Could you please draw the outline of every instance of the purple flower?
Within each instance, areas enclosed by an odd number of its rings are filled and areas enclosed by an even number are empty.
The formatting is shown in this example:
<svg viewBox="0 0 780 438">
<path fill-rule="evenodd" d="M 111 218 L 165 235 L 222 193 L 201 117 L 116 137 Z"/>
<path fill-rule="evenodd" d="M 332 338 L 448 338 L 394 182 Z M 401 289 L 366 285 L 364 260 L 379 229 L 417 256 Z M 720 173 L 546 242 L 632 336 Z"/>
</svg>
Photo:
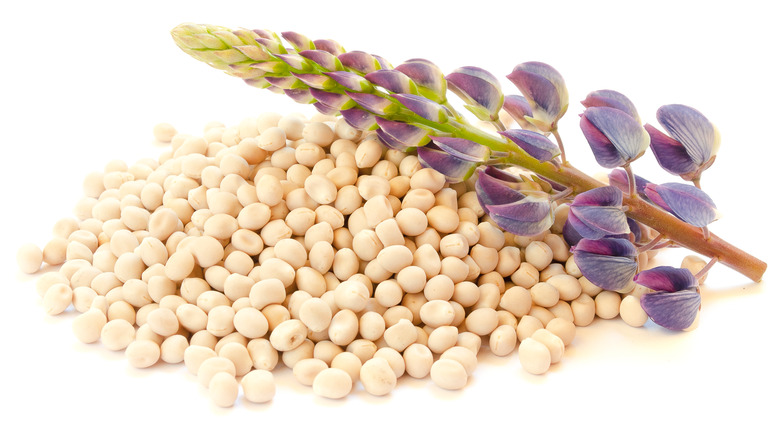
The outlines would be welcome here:
<svg viewBox="0 0 780 438">
<path fill-rule="evenodd" d="M 403 73 L 416 83 L 419 94 L 437 103 L 444 103 L 446 99 L 447 82 L 441 70 L 434 64 L 428 60 L 417 58 L 408 60 L 394 69 Z"/>
<path fill-rule="evenodd" d="M 361 93 L 346 91 L 345 93 L 362 107 L 371 112 L 378 115 L 388 115 L 395 114 L 399 109 L 399 104 L 380 96 L 368 93 Z"/>
<path fill-rule="evenodd" d="M 503 94 L 497 78 L 486 70 L 476 67 L 460 67 L 446 77 L 449 88 L 466 103 L 465 107 L 483 121 L 498 121 L 498 113 L 503 104 Z"/>
<path fill-rule="evenodd" d="M 351 109 L 342 110 L 341 114 L 344 119 L 349 125 L 358 130 L 368 131 L 377 129 L 378 125 L 376 123 L 376 116 L 369 112 L 359 108 L 349 108 Z"/>
<path fill-rule="evenodd" d="M 579 235 L 587 239 L 599 239 L 611 235 L 619 235 L 629 233 L 630 229 L 624 212 L 622 208 L 623 195 L 620 189 L 610 186 L 604 186 L 584 192 L 576 196 L 570 206 L 568 221 Z"/>
<path fill-rule="evenodd" d="M 624 166 L 642 155 L 650 143 L 650 138 L 648 134 L 636 120 L 627 113 L 611 107 L 592 107 L 585 110 L 580 119 L 580 126 L 586 138 L 599 165 L 608 168 L 612 168 Z"/>
<path fill-rule="evenodd" d="M 568 108 L 568 92 L 561 74 L 551 66 L 540 62 L 528 62 L 517 65 L 507 77 L 521 92 L 525 97 L 530 105 L 534 116 L 526 119 L 541 131 L 550 132 L 556 129 L 557 122 L 565 113 Z"/>
<path fill-rule="evenodd" d="M 537 131 L 537 128 L 528 121 L 526 117 L 532 118 L 533 116 L 532 108 L 525 97 L 518 95 L 506 95 L 504 98 L 503 108 L 518 124 L 521 128 L 526 130 Z"/>
<path fill-rule="evenodd" d="M 336 55 L 324 50 L 305 50 L 299 52 L 299 55 L 318 65 L 326 70 L 333 71 L 338 71 L 343 69 L 343 67 Z"/>
<path fill-rule="evenodd" d="M 645 194 L 652 202 L 685 222 L 698 227 L 704 227 L 716 220 L 719 216 L 713 201 L 705 192 L 691 185 L 682 183 L 673 183 L 657 184 L 647 183 L 644 189 Z"/>
<path fill-rule="evenodd" d="M 593 284 L 607 290 L 620 291 L 629 287 L 638 268 L 636 247 L 629 240 L 620 238 L 604 238 L 599 240 L 583 239 L 579 240 L 576 245 L 571 248 L 575 262 L 584 276 Z"/>
<path fill-rule="evenodd" d="M 291 72 L 292 75 L 297 78 L 310 87 L 325 90 L 331 89 L 336 87 L 337 83 L 332 79 L 328 76 L 320 74 L 312 73 L 303 73 L 299 74 L 297 73 Z"/>
<path fill-rule="evenodd" d="M 353 72 L 343 71 L 334 71 L 332 72 L 325 72 L 324 74 L 349 91 L 366 93 L 371 92 L 374 88 L 370 82 L 363 77 Z"/>
<path fill-rule="evenodd" d="M 415 94 L 417 90 L 416 84 L 407 76 L 401 72 L 396 70 L 379 70 L 365 75 L 365 78 L 373 84 L 383 88 L 392 93 Z"/>
<path fill-rule="evenodd" d="M 308 50 L 315 49 L 315 45 L 310 39 L 303 35 L 296 32 L 288 31 L 281 33 L 282 37 L 286 40 L 299 52 L 304 50 Z"/>
<path fill-rule="evenodd" d="M 634 105 L 625 95 L 613 90 L 598 90 L 588 94 L 585 99 L 580 103 L 587 108 L 594 107 L 611 107 L 622 111 L 630 115 L 639 123 L 641 123 L 641 119 Z"/>
<path fill-rule="evenodd" d="M 688 269 L 680 269 L 667 266 L 661 266 L 643 271 L 636 275 L 634 282 L 654 291 L 643 294 L 640 300 L 640 304 L 652 321 L 661 326 L 671 330 L 683 330 L 689 328 L 694 322 L 701 305 L 701 297 L 698 291 L 698 281 Z"/>
<path fill-rule="evenodd" d="M 462 159 L 439 149 L 433 146 L 419 147 L 417 151 L 418 158 L 423 166 L 431 168 L 442 174 L 448 182 L 454 182 L 463 181 L 471 176 L 479 163 L 472 161 Z"/>
<path fill-rule="evenodd" d="M 382 69 L 382 66 L 377 58 L 365 52 L 359 51 L 352 51 L 337 55 L 343 66 L 358 73 L 366 74 L 375 71 Z"/>
<path fill-rule="evenodd" d="M 305 104 L 311 104 L 316 102 L 316 99 L 311 94 L 312 89 L 306 88 L 301 89 L 284 89 L 284 93 L 289 97 L 298 103 Z"/>
<path fill-rule="evenodd" d="M 550 161 L 561 153 L 560 148 L 545 136 L 539 133 L 527 130 L 517 129 L 511 129 L 498 133 L 506 137 L 527 153 L 541 162 Z"/>
<path fill-rule="evenodd" d="M 441 105 L 425 97 L 413 94 L 395 94 L 391 97 L 397 98 L 398 102 L 417 115 L 427 120 L 437 123 L 446 123 L 449 117 L 446 109 Z"/>
<path fill-rule="evenodd" d="M 338 111 L 351 108 L 355 106 L 355 102 L 348 96 L 344 94 L 324 91 L 312 88 L 310 91 L 312 96 L 319 102 Z"/>
<path fill-rule="evenodd" d="M 485 162 L 490 156 L 490 149 L 485 146 L 470 140 L 454 137 L 437 137 L 431 136 L 430 138 L 436 146 L 437 146 L 443 151 L 448 153 L 453 156 L 462 160 L 474 162 Z"/>
<path fill-rule="evenodd" d="M 533 194 L 526 195 L 510 187 L 512 176 L 486 170 L 479 170 L 475 187 L 481 204 L 490 217 L 500 228 L 517 235 L 536 235 L 550 228 L 554 220 L 553 209 L 549 197 L 545 195 Z"/>
<path fill-rule="evenodd" d="M 430 131 L 402 122 L 390 120 L 377 116 L 376 121 L 382 131 L 397 142 L 406 146 L 413 147 L 423 146 L 430 142 L 428 135 Z"/>
<path fill-rule="evenodd" d="M 716 127 L 703 115 L 693 108 L 684 105 L 674 104 L 660 107 L 656 115 L 658 121 L 669 134 L 667 135 L 647 123 L 645 127 L 651 138 L 650 146 L 660 166 L 670 173 L 679 175 L 686 180 L 694 180 L 699 178 L 702 172 L 712 165 L 720 145 L 720 136 Z"/>
</svg>

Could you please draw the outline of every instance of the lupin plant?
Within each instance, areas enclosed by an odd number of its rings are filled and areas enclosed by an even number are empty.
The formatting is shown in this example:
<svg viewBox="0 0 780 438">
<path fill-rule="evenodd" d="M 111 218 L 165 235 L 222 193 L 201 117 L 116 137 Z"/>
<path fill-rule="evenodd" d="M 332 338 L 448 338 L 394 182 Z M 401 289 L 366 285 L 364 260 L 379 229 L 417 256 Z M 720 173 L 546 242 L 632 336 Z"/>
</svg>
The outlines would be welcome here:
<svg viewBox="0 0 780 438">
<path fill-rule="evenodd" d="M 653 322 L 675 331 L 690 327 L 700 307 L 698 281 L 715 262 L 726 265 L 755 281 L 760 281 L 767 264 L 708 231 L 707 226 L 719 216 L 712 200 L 700 187 L 701 173 L 713 164 L 721 139 L 714 125 L 698 111 L 685 105 L 666 105 L 657 110 L 657 121 L 668 135 L 649 124 L 643 124 L 634 105 L 627 96 L 612 90 L 598 90 L 586 95 L 580 115 L 580 128 L 599 165 L 612 170 L 607 185 L 581 171 L 567 161 L 557 123 L 569 110 L 569 95 L 562 74 L 544 62 L 519 63 L 506 77 L 521 93 L 505 95 L 496 77 L 481 68 L 465 65 L 446 76 L 434 63 L 417 57 L 394 67 L 381 56 L 346 49 L 331 39 L 312 40 L 298 33 L 239 29 L 184 23 L 171 30 L 173 39 L 184 52 L 255 87 L 286 94 L 298 103 L 313 104 L 320 113 L 340 116 L 358 130 L 372 130 L 387 147 L 417 154 L 421 163 L 440 172 L 451 182 L 471 180 L 483 209 L 497 225 L 514 234 L 529 236 L 541 233 L 553 226 L 556 209 L 567 204 L 570 211 L 563 232 L 579 268 L 587 279 L 606 290 L 629 291 L 636 283 L 649 289 L 640 302 Z M 686 269 L 660 267 L 639 272 L 638 253 L 671 245 L 685 247 L 711 259 L 705 268 L 695 275 Z M 634 175 L 630 164 L 643 156 L 648 146 L 662 168 L 688 182 L 655 184 Z M 456 110 L 448 98 L 448 90 L 465 102 L 464 108 L 493 130 L 483 129 Z M 520 127 L 507 130 L 499 116 L 503 109 Z"/>
</svg>

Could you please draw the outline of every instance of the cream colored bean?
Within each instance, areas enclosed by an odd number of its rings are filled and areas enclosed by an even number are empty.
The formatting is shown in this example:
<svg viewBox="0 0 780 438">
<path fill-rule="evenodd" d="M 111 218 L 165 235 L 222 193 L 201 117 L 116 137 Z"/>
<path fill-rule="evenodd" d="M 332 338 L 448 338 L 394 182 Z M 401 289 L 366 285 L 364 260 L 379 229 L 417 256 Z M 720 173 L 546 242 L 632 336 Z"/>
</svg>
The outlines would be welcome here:
<svg viewBox="0 0 780 438">
<path fill-rule="evenodd" d="M 208 384 L 209 395 L 213 403 L 220 407 L 226 408 L 234 405 L 239 393 L 239 386 L 235 376 L 225 371 L 221 371 L 213 375 Z"/>
<path fill-rule="evenodd" d="M 382 396 L 391 392 L 396 387 L 397 379 L 395 372 L 386 359 L 379 357 L 375 357 L 366 361 L 362 366 L 360 370 L 360 380 L 366 392 L 375 396 Z"/>
<path fill-rule="evenodd" d="M 269 340 L 275 349 L 282 352 L 292 350 L 301 345 L 306 338 L 307 334 L 307 328 L 300 320 L 290 319 L 289 320 L 282 322 L 273 329 L 269 337 Z"/>
<path fill-rule="evenodd" d="M 314 393 L 319 396 L 331 399 L 338 399 L 346 397 L 352 391 L 352 378 L 347 372 L 342 369 L 336 368 L 330 368 L 320 372 L 314 379 L 312 386 Z"/>
<path fill-rule="evenodd" d="M 101 329 L 100 336 L 100 340 L 103 346 L 113 351 L 120 351 L 125 349 L 135 338 L 135 329 L 133 324 L 123 319 L 114 319 L 106 322 Z"/>
<path fill-rule="evenodd" d="M 469 267 L 464 261 L 455 257 L 446 257 L 441 260 L 441 275 L 444 275 L 448 277 L 455 283 L 459 283 L 464 281 L 467 279 L 469 272 Z"/>
<path fill-rule="evenodd" d="M 511 325 L 499 325 L 490 335 L 489 342 L 489 346 L 492 353 L 498 356 L 505 356 L 511 353 L 515 350 L 517 343 L 517 336 L 515 327 Z"/>
<path fill-rule="evenodd" d="M 241 386 L 245 398 L 249 401 L 255 403 L 265 403 L 272 400 L 276 392 L 276 387 L 273 375 L 270 371 L 259 369 L 248 372 L 241 380 Z"/>
<path fill-rule="evenodd" d="M 530 337 L 522 340 L 518 350 L 519 359 L 523 369 L 532 374 L 544 374 L 549 368 L 551 364 L 551 355 L 550 351 L 544 343 Z"/>
<path fill-rule="evenodd" d="M 76 317 L 73 322 L 72 327 L 74 333 L 77 339 L 82 342 L 87 344 L 97 342 L 100 338 L 101 331 L 107 320 L 106 315 L 100 310 L 96 308 L 91 308 Z"/>
<path fill-rule="evenodd" d="M 235 368 L 236 376 L 239 377 L 246 375 L 253 368 L 252 360 L 247 348 L 242 342 L 227 342 L 221 346 L 217 345 L 217 353 L 219 357 L 228 359 L 232 362 Z"/>
<path fill-rule="evenodd" d="M 153 331 L 161 336 L 166 337 L 171 336 L 179 330 L 179 323 L 175 313 L 171 310 L 166 308 L 160 307 L 150 312 L 147 318 L 147 322 L 152 330 Z"/>
<path fill-rule="evenodd" d="M 190 275 L 195 265 L 195 261 L 192 254 L 187 251 L 177 251 L 169 257 L 165 265 L 165 275 L 170 279 L 178 282 Z"/>
<path fill-rule="evenodd" d="M 328 335 L 331 341 L 337 345 L 341 346 L 345 346 L 352 342 L 356 337 L 359 331 L 359 321 L 354 312 L 348 309 L 342 309 L 335 313 L 328 328 Z"/>
<path fill-rule="evenodd" d="M 521 317 L 516 328 L 516 332 L 518 340 L 521 341 L 532 336 L 534 332 L 545 327 L 543 323 L 537 318 L 530 315 L 526 315 Z"/>
<path fill-rule="evenodd" d="M 207 331 L 215 336 L 220 337 L 226 336 L 234 331 L 233 319 L 236 313 L 234 309 L 228 305 L 221 304 L 215 306 L 208 311 L 208 317 L 206 329 Z"/>
<path fill-rule="evenodd" d="M 587 294 L 582 293 L 578 298 L 571 302 L 571 307 L 574 319 L 573 323 L 577 326 L 588 326 L 593 320 L 596 314 L 596 307 L 594 299 Z"/>
<path fill-rule="evenodd" d="M 517 271 L 511 275 L 511 280 L 514 284 L 528 289 L 530 288 L 539 281 L 539 271 L 535 266 L 527 262 L 522 262 Z"/>
<path fill-rule="evenodd" d="M 557 336 L 547 329 L 540 329 L 533 333 L 531 338 L 540 342 L 546 346 L 550 352 L 550 363 L 553 364 L 558 363 L 561 359 L 563 355 L 565 347 L 564 342 Z"/>
<path fill-rule="evenodd" d="M 621 296 L 617 292 L 611 291 L 602 291 L 594 298 L 595 306 L 595 312 L 597 316 L 603 319 L 612 319 L 619 315 L 619 312 L 621 300 Z"/>
<path fill-rule="evenodd" d="M 538 270 L 541 270 L 547 267 L 553 259 L 553 251 L 546 243 L 539 241 L 533 241 L 525 248 L 525 260 L 532 265 Z"/>
<path fill-rule="evenodd" d="M 545 307 L 549 307 L 555 305 L 559 299 L 559 291 L 552 285 L 545 282 L 541 282 L 532 286 L 529 291 L 534 304 Z"/>
<path fill-rule="evenodd" d="M 560 338 L 563 342 L 565 346 L 568 346 L 574 339 L 576 328 L 573 322 L 562 318 L 555 318 L 548 322 L 545 328 Z"/>
<path fill-rule="evenodd" d="M 472 375 L 477 366 L 478 362 L 476 353 L 472 350 L 463 346 L 456 345 L 448 349 L 441 354 L 440 359 L 445 359 L 454 360 L 462 365 L 468 376 Z"/>
<path fill-rule="evenodd" d="M 423 378 L 429 375 L 434 361 L 433 355 L 430 349 L 425 345 L 418 343 L 413 343 L 403 350 L 403 357 L 406 368 L 406 372 L 412 377 L 417 378 Z"/>
<path fill-rule="evenodd" d="M 402 269 L 412 264 L 413 260 L 413 254 L 411 250 L 403 245 L 393 245 L 384 248 L 377 254 L 377 259 L 381 266 L 386 270 L 393 273 L 398 273 Z"/>
<path fill-rule="evenodd" d="M 423 323 L 430 327 L 434 328 L 444 326 L 451 324 L 454 318 L 454 310 L 452 306 L 448 301 L 442 300 L 431 300 L 422 305 L 420 309 L 420 317 Z"/>
<path fill-rule="evenodd" d="M 468 382 L 468 374 L 461 363 L 453 359 L 439 359 L 432 364 L 430 372 L 431 378 L 435 384 L 441 388 L 449 390 L 456 390 L 464 388 Z"/>
<path fill-rule="evenodd" d="M 444 176 L 438 172 L 430 168 L 425 168 L 419 170 L 412 175 L 410 183 L 412 189 L 416 189 L 420 188 L 428 190 L 434 194 L 443 188 L 446 182 Z"/>
<path fill-rule="evenodd" d="M 435 354 L 440 354 L 456 345 L 458 338 L 458 329 L 454 326 L 441 326 L 432 330 L 428 337 L 427 347 Z"/>
<path fill-rule="evenodd" d="M 414 207 L 402 208 L 398 213 L 395 218 L 401 231 L 404 235 L 413 237 L 421 234 L 428 228 L 428 219 L 425 213 L 421 210 Z"/>
<path fill-rule="evenodd" d="M 343 248 L 335 252 L 333 264 L 333 272 L 338 279 L 344 281 L 359 271 L 359 261 L 357 256 L 351 248 Z"/>
<path fill-rule="evenodd" d="M 350 377 L 353 383 L 359 381 L 359 375 L 362 362 L 358 356 L 353 353 L 345 351 L 336 355 L 331 362 L 331 368 L 345 371 Z"/>
<path fill-rule="evenodd" d="M 415 325 L 408 319 L 401 319 L 396 323 L 388 327 L 384 334 L 384 339 L 388 346 L 400 352 L 416 341 L 417 337 L 417 331 Z"/>
<path fill-rule="evenodd" d="M 161 354 L 159 345 L 155 342 L 150 340 L 141 339 L 132 341 L 125 349 L 125 356 L 128 362 L 132 367 L 139 368 L 147 368 L 158 362 Z"/>
<path fill-rule="evenodd" d="M 264 130 L 257 138 L 258 146 L 262 149 L 269 152 L 274 152 L 286 146 L 287 143 L 285 134 L 285 130 L 280 127 L 270 127 Z M 291 133 L 298 129 L 296 124 L 296 128 L 288 127 L 288 129 L 293 129 Z"/>
<path fill-rule="evenodd" d="M 219 373 L 226 373 L 235 380 L 236 374 L 235 366 L 232 361 L 223 357 L 216 356 L 212 357 L 209 357 L 202 361 L 200 365 L 197 368 L 197 378 L 199 383 L 205 387 L 208 387 L 213 377 Z"/>
<path fill-rule="evenodd" d="M 485 274 L 493 271 L 497 266 L 499 259 L 498 251 L 494 248 L 484 246 L 480 244 L 477 244 L 472 247 L 470 254 L 471 258 L 479 268 L 481 274 Z"/>
<path fill-rule="evenodd" d="M 688 255 L 683 258 L 680 268 L 687 269 L 695 275 L 699 273 L 707 264 L 705 260 L 700 257 L 696 255 Z M 706 272 L 702 277 L 698 278 L 699 284 L 703 284 L 706 280 L 707 276 Z"/>
<path fill-rule="evenodd" d="M 336 200 L 338 191 L 334 183 L 326 177 L 321 175 L 312 175 L 307 177 L 304 184 L 304 188 L 307 194 L 315 201 L 319 204 L 328 204 L 332 203 Z"/>
<path fill-rule="evenodd" d="M 493 331 L 498 326 L 498 316 L 495 309 L 486 307 L 473 310 L 466 318 L 465 322 L 467 330 L 481 336 L 486 335 Z"/>
<path fill-rule="evenodd" d="M 370 294 L 369 289 L 361 282 L 352 280 L 348 280 L 341 283 L 335 290 L 335 301 L 337 306 L 341 309 L 348 309 L 354 312 L 360 312 L 366 307 Z"/>
<path fill-rule="evenodd" d="M 434 229 L 441 233 L 452 233 L 457 229 L 460 222 L 456 211 L 450 208 L 440 205 L 435 205 L 428 210 L 426 214 L 428 222 Z"/>
<path fill-rule="evenodd" d="M 55 283 L 49 287 L 43 297 L 43 306 L 46 313 L 50 315 L 57 315 L 65 311 L 72 302 L 73 295 L 73 291 L 69 285 L 61 283 Z"/>
<path fill-rule="evenodd" d="M 180 334 L 176 334 L 164 340 L 160 346 L 161 354 L 160 359 L 167 363 L 174 364 L 183 362 L 184 352 L 189 345 L 189 343 L 186 337 Z"/>
<path fill-rule="evenodd" d="M 293 374 L 297 381 L 303 385 L 311 387 L 315 378 L 321 371 L 328 369 L 328 365 L 322 360 L 314 358 L 306 358 L 298 361 L 293 368 Z"/>
<path fill-rule="evenodd" d="M 404 292 L 396 280 L 392 279 L 388 279 L 381 282 L 377 285 L 374 291 L 374 296 L 379 304 L 388 308 L 396 305 L 400 303 Z"/>
<path fill-rule="evenodd" d="M 386 196 L 379 195 L 369 198 L 364 205 L 364 210 L 366 218 L 367 227 L 373 228 L 383 221 L 393 217 L 393 208 Z"/>
<path fill-rule="evenodd" d="M 619 315 L 627 324 L 633 327 L 641 327 L 648 321 L 648 315 L 641 306 L 640 299 L 632 295 L 625 295 L 621 301 L 619 309 Z"/>
</svg>

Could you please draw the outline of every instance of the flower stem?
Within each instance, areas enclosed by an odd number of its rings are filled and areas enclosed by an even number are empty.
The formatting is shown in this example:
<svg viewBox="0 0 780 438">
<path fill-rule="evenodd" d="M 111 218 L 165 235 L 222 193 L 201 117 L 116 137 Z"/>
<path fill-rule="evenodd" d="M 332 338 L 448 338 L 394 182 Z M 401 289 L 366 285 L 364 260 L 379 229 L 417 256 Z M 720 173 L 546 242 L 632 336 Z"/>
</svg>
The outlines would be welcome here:
<svg viewBox="0 0 780 438">
<path fill-rule="evenodd" d="M 563 144 L 562 139 L 556 127 L 551 131 L 554 136 L 561 152 L 561 155 L 560 155 L 562 163 L 567 163 L 565 152 Z"/>
<path fill-rule="evenodd" d="M 637 248 L 637 252 L 641 253 L 650 250 L 655 249 L 656 245 L 660 243 L 664 238 L 663 234 L 658 234 L 656 237 L 649 242 Z"/>
<path fill-rule="evenodd" d="M 709 270 L 718 262 L 718 257 L 714 257 L 710 259 L 710 260 L 701 270 L 694 275 L 697 281 L 699 280 L 706 275 Z"/>
<path fill-rule="evenodd" d="M 626 163 L 624 167 L 627 175 L 628 185 L 628 193 L 630 197 L 634 197 L 636 194 L 636 180 L 630 165 L 630 163 Z"/>
</svg>

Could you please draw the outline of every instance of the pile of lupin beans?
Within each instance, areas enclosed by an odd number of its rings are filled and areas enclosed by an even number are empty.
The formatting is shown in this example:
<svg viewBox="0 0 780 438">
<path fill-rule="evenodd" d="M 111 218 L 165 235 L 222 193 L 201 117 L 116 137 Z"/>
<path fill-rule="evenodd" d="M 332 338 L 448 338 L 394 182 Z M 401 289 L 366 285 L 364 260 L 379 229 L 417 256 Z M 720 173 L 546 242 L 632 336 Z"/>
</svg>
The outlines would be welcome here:
<svg viewBox="0 0 780 438">
<path fill-rule="evenodd" d="M 361 389 L 378 397 L 390 392 L 405 373 L 416 379 L 429 378 L 440 387 L 455 391 L 467 385 L 482 349 L 500 356 L 514 354 L 527 372 L 539 375 L 561 360 L 578 326 L 587 326 L 596 318 L 621 318 L 634 327 L 648 321 L 638 299 L 643 290 L 603 291 L 581 276 L 560 233 L 568 207 L 558 207 L 552 231 L 528 239 L 503 232 L 486 216 L 468 182 L 448 184 L 440 173 L 422 167 L 416 156 L 384 148 L 373 134 L 356 131 L 340 119 L 268 113 L 230 127 L 210 122 L 201 136 L 179 134 L 167 123 L 154 127 L 156 140 L 171 144 L 158 157 L 128 165 L 118 159 L 84 178 L 84 196 L 75 207 L 75 216 L 58 220 L 44 249 L 29 243 L 18 250 L 19 268 L 32 275 L 44 264 L 61 266 L 40 276 L 36 283 L 46 313 L 77 312 L 72 328 L 78 340 L 124 353 L 131 366 L 144 369 L 160 362 L 184 364 L 220 407 L 232 406 L 242 393 L 246 402 L 267 402 L 275 396 L 274 368 L 289 366 L 297 380 L 319 396 L 337 399 Z"/>
</svg>

